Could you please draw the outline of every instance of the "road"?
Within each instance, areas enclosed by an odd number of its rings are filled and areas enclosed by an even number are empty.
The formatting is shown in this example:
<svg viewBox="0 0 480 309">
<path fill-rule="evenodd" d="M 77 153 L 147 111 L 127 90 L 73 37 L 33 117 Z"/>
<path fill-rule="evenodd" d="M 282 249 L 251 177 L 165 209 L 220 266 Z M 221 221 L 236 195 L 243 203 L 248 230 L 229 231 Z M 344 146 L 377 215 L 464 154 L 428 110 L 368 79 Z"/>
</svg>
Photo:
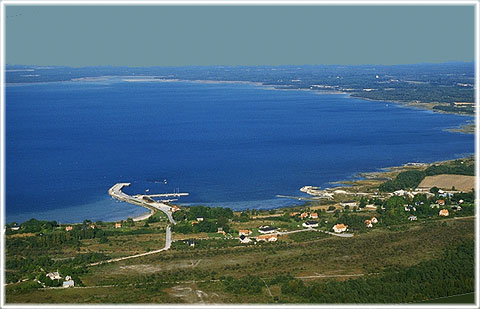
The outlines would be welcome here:
<svg viewBox="0 0 480 309">
<path fill-rule="evenodd" d="M 171 231 L 170 226 L 166 226 L 166 240 L 165 247 L 161 249 L 156 250 L 143 253 L 129 256 L 112 259 L 93 263 L 86 265 L 88 266 L 92 266 L 109 263 L 116 262 L 129 259 L 145 256 L 158 253 L 164 251 L 168 250 L 171 246 L 172 241 L 171 238 Z"/>
<path fill-rule="evenodd" d="M 311 228 L 306 228 L 304 229 L 291 231 L 283 232 L 278 232 L 275 234 L 282 235 L 295 233 L 309 231 L 313 231 L 324 232 L 324 233 L 339 237 L 343 237 L 347 238 L 349 237 L 353 237 L 353 234 L 347 233 L 340 233 L 340 234 L 322 230 Z"/>
</svg>

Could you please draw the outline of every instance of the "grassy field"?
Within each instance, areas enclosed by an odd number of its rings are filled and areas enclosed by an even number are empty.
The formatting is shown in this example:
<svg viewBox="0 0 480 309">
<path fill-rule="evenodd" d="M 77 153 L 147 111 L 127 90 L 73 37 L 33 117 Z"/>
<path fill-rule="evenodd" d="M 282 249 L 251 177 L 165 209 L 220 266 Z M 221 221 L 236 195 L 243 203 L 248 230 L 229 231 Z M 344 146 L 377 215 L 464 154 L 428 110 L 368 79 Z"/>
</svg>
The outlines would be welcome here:
<svg viewBox="0 0 480 309">
<path fill-rule="evenodd" d="M 222 247 L 224 239 L 210 240 L 206 249 L 199 246 L 173 249 L 157 254 L 110 264 L 91 267 L 88 273 L 80 276 L 86 288 L 56 289 L 38 289 L 23 291 L 14 288 L 18 284 L 8 285 L 6 291 L 7 303 L 68 303 L 73 299 L 77 303 L 273 303 L 279 300 L 283 302 L 296 301 L 287 295 L 282 295 L 279 284 L 270 286 L 266 283 L 260 293 L 234 293 L 226 291 L 223 282 L 227 276 L 241 278 L 248 274 L 255 274 L 266 281 L 280 274 L 290 273 L 294 277 L 300 278 L 307 283 L 325 280 L 344 280 L 369 275 L 374 275 L 386 269 L 406 267 L 438 257 L 444 249 L 463 240 L 474 238 L 474 219 L 469 219 L 409 224 L 400 230 L 377 229 L 348 238 L 335 237 L 318 232 L 306 232 L 280 236 L 279 242 L 253 245 L 242 245 L 236 242 L 233 246 Z M 137 235 L 129 241 L 129 236 L 120 236 L 112 241 L 114 247 L 127 240 L 132 253 L 156 243 L 158 235 Z"/>
</svg>

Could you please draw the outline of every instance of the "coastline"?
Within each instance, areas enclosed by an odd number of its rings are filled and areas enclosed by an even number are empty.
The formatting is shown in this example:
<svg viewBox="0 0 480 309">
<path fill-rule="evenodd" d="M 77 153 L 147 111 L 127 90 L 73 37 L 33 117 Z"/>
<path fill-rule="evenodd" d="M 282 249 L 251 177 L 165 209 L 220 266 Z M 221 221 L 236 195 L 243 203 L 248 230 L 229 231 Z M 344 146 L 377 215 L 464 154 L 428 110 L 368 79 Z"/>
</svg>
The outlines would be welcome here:
<svg viewBox="0 0 480 309">
<path fill-rule="evenodd" d="M 327 91 L 316 90 L 310 89 L 287 89 L 275 88 L 275 85 L 265 85 L 262 83 L 257 82 L 241 81 L 227 81 L 205 80 L 194 80 L 164 79 L 156 79 L 152 77 L 151 81 L 158 82 L 188 82 L 192 83 L 215 84 L 239 84 L 250 85 L 267 89 L 271 90 L 302 91 L 310 91 L 316 94 L 342 94 L 350 96 L 353 98 L 358 98 L 363 100 L 383 102 L 390 102 L 404 106 L 411 107 L 416 107 L 421 108 L 421 106 L 409 106 L 408 103 L 403 102 L 393 101 L 373 100 L 365 98 L 353 96 L 351 94 L 343 92 Z M 150 210 L 151 211 L 140 215 L 128 216 L 122 220 L 124 220 L 127 218 L 133 218 L 134 221 L 138 221 L 145 220 L 152 216 L 154 212 Z M 264 208 L 265 209 L 286 208 L 298 206 L 299 205 L 293 205 L 289 206 L 282 206 L 270 208 Z M 335 182 L 340 184 L 344 184 L 357 180 L 353 180 L 349 179 L 351 180 L 337 181 Z M 362 175 L 376 172 L 367 172 L 363 173 L 361 172 L 351 176 L 353 179 L 357 175 Z M 147 76 L 143 76 L 136 80 L 137 82 L 144 81 Z M 461 132 L 459 131 L 453 131 L 454 129 L 444 129 L 447 130 L 451 130 L 454 132 Z M 78 80 L 72 80 L 72 82 L 78 82 Z M 444 112 L 438 111 L 432 111 L 442 113 Z M 435 164 L 433 162 L 428 164 Z M 400 168 L 398 167 L 391 167 L 394 168 Z M 122 78 L 118 76 L 114 77 Z M 438 162 L 444 162 L 443 160 Z M 445 113 L 448 114 L 453 114 L 451 113 Z"/>
</svg>

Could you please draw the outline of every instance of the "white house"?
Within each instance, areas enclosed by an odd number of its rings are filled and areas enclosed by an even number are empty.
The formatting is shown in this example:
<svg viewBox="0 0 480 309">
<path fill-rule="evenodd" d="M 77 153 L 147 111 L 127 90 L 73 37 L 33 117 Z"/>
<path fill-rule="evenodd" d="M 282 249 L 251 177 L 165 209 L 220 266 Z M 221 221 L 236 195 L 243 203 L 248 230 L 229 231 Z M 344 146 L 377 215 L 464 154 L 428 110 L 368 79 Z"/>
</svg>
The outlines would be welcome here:
<svg viewBox="0 0 480 309">
<path fill-rule="evenodd" d="M 277 228 L 275 227 L 267 226 L 263 226 L 258 229 L 259 233 L 265 234 L 274 233 L 276 232 Z"/>
<path fill-rule="evenodd" d="M 318 222 L 316 221 L 312 221 L 310 220 L 305 222 L 301 225 L 306 228 L 311 228 L 318 227 Z"/>
<path fill-rule="evenodd" d="M 374 224 L 378 223 L 378 219 L 375 217 L 373 217 L 369 220 Z"/>
<path fill-rule="evenodd" d="M 72 280 L 67 280 L 69 281 L 64 281 L 62 287 L 65 288 L 74 287 L 74 281 Z"/>
<path fill-rule="evenodd" d="M 204 220 L 204 218 L 202 217 L 197 217 L 196 220 L 200 222 Z"/>
<path fill-rule="evenodd" d="M 341 202 L 340 205 L 344 207 L 346 206 L 353 207 L 357 206 L 357 202 L 352 200 L 353 201 L 349 201 Z"/>
<path fill-rule="evenodd" d="M 412 215 L 408 217 L 408 220 L 413 221 L 417 221 L 417 216 Z"/>
<path fill-rule="evenodd" d="M 61 277 L 58 272 L 50 272 L 52 273 L 47 273 L 46 276 L 48 277 L 52 280 L 57 280 L 61 279 Z"/>
</svg>

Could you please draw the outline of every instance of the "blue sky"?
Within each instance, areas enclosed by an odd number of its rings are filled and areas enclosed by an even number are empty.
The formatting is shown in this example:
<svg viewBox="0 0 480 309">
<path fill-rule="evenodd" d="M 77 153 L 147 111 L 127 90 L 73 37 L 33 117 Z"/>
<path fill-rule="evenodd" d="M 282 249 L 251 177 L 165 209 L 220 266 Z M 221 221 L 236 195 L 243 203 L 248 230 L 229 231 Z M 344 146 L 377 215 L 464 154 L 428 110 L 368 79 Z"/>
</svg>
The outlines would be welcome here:
<svg viewBox="0 0 480 309">
<path fill-rule="evenodd" d="M 429 62 L 474 61 L 474 6 L 226 6 L 20 6 L 8 5 L 6 11 L 6 64 L 55 65 L 77 66 L 100 65 L 150 66 L 209 65 L 364 64 L 399 64 Z"/>
</svg>

